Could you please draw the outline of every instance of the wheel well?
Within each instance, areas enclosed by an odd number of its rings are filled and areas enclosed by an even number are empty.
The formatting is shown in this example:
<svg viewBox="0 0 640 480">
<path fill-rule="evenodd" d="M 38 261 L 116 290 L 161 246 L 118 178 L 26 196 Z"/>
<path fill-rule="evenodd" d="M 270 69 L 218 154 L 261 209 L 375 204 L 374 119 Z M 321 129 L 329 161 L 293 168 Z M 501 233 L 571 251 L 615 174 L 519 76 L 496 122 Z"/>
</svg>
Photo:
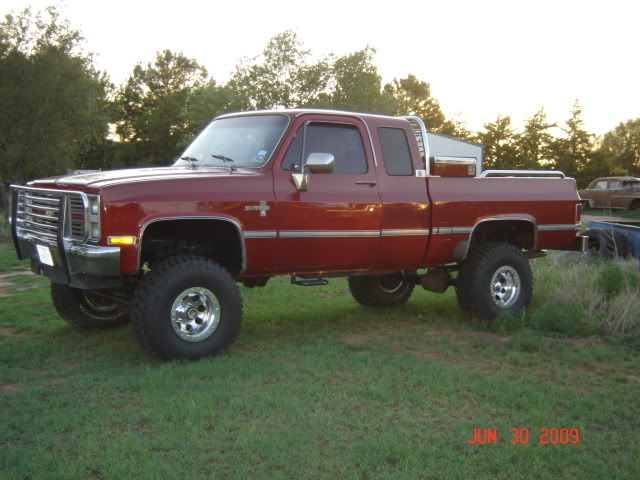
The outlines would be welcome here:
<svg viewBox="0 0 640 480">
<path fill-rule="evenodd" d="M 478 224 L 474 230 L 470 240 L 469 249 L 480 242 L 499 241 L 506 242 L 514 245 L 519 248 L 526 250 L 531 250 L 535 249 L 535 229 L 533 223 L 525 220 L 500 220 L 498 221 L 489 221 Z"/>
<path fill-rule="evenodd" d="M 640 199 L 634 199 L 631 203 L 629 208 L 634 209 L 640 209 Z"/>
<path fill-rule="evenodd" d="M 141 245 L 140 267 L 146 263 L 151 265 L 171 256 L 186 254 L 203 256 L 217 262 L 234 276 L 238 275 L 242 271 L 244 250 L 240 231 L 233 223 L 223 220 L 193 219 L 179 219 L 154 222 L 144 230 Z"/>
</svg>

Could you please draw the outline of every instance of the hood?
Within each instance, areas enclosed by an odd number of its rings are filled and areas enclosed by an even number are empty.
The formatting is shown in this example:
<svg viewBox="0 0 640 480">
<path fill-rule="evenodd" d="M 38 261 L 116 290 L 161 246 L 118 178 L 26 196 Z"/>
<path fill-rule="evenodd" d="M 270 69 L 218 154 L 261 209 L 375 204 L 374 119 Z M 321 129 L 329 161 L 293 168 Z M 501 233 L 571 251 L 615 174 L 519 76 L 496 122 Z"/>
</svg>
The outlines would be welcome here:
<svg viewBox="0 0 640 480">
<path fill-rule="evenodd" d="M 45 187 L 80 189 L 88 189 L 92 190 L 111 185 L 129 183 L 144 182 L 174 178 L 180 179 L 184 178 L 220 177 L 226 177 L 240 175 L 254 175 L 258 172 L 253 169 L 245 169 L 239 168 L 232 172 L 228 167 L 222 166 L 211 167 L 199 166 L 195 169 L 189 166 L 170 167 L 137 168 L 74 174 L 35 180 L 30 185 Z"/>
</svg>

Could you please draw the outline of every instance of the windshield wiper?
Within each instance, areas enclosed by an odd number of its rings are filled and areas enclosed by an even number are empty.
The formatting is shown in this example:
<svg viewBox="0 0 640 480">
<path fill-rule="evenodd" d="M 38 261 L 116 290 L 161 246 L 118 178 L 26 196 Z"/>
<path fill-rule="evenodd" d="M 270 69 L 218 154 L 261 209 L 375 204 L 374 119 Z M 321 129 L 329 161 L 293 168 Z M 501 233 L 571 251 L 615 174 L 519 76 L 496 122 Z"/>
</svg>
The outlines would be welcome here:
<svg viewBox="0 0 640 480">
<path fill-rule="evenodd" d="M 196 158 L 188 156 L 181 156 L 180 159 L 189 161 L 193 169 L 196 169 L 198 165 L 199 161 Z"/>
<path fill-rule="evenodd" d="M 231 172 L 235 171 L 236 169 L 237 168 L 232 166 L 231 163 L 235 163 L 235 161 L 229 157 L 219 154 L 212 154 L 211 156 L 214 158 L 222 160 L 226 164 L 229 166 Z"/>
</svg>

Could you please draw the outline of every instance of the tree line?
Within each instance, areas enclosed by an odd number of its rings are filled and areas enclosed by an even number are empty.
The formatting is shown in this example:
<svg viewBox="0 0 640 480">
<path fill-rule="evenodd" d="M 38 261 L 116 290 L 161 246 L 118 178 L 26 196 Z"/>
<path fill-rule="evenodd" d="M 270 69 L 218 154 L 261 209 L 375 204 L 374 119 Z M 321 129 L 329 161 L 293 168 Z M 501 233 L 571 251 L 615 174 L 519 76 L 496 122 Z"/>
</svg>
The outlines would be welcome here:
<svg viewBox="0 0 640 480">
<path fill-rule="evenodd" d="M 542 107 L 519 128 L 506 116 L 500 115 L 477 132 L 470 131 L 459 119 L 446 117 L 427 82 L 411 74 L 384 84 L 374 62 L 375 50 L 369 46 L 344 56 L 327 55 L 317 60 L 294 31 L 284 31 L 271 38 L 259 56 L 240 60 L 226 83 L 218 84 L 196 60 L 168 49 L 158 52 L 153 62 L 137 64 L 124 84 L 115 87 L 106 73 L 96 69 L 94 56 L 83 49 L 84 37 L 53 6 L 35 14 L 28 8 L 16 14 L 8 14 L 0 25 L 0 186 L 3 194 L 7 183 L 64 173 L 72 169 L 96 169 L 169 164 L 193 136 L 216 115 L 239 110 L 309 107 L 332 108 L 395 115 L 416 115 L 422 117 L 429 130 L 462 138 L 485 145 L 485 168 L 524 169 L 559 169 L 576 178 L 581 186 L 595 177 L 616 174 L 640 175 L 640 118 L 628 120 L 602 136 L 585 131 L 581 105 L 576 101 L 567 120 L 560 124 L 551 121 Z"/>
</svg>

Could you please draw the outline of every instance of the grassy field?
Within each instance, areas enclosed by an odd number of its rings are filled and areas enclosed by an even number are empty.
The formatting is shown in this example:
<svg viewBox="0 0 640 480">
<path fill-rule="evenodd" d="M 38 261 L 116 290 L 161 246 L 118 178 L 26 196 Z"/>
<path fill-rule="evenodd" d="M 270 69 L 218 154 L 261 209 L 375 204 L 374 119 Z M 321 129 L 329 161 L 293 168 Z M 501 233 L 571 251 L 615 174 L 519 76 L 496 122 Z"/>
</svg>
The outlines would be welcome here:
<svg viewBox="0 0 640 480">
<path fill-rule="evenodd" d="M 0 479 L 314 479 L 419 479 L 640 478 L 640 359 L 635 351 L 613 344 L 597 335 L 585 338 L 550 337 L 526 328 L 508 335 L 491 332 L 492 326 L 475 323 L 458 312 L 453 292 L 438 296 L 418 289 L 404 307 L 381 310 L 363 309 L 352 300 L 342 279 L 323 287 L 307 288 L 287 285 L 289 279 L 278 279 L 262 289 L 243 289 L 245 315 L 242 333 L 225 355 L 199 361 L 161 363 L 141 352 L 127 327 L 100 333 L 73 330 L 57 317 L 50 302 L 47 281 L 25 272 L 6 242 L 0 248 Z M 539 444 L 539 428 L 579 428 L 579 444 Z M 469 445 L 473 427 L 497 428 L 497 444 Z M 510 428 L 531 428 L 529 444 L 511 444 Z M 545 270 L 534 262 L 539 294 L 545 293 Z"/>
<path fill-rule="evenodd" d="M 640 210 L 634 210 L 612 209 L 593 209 L 587 208 L 582 211 L 583 215 L 600 216 L 613 216 L 628 219 L 629 221 L 640 220 Z"/>
</svg>

